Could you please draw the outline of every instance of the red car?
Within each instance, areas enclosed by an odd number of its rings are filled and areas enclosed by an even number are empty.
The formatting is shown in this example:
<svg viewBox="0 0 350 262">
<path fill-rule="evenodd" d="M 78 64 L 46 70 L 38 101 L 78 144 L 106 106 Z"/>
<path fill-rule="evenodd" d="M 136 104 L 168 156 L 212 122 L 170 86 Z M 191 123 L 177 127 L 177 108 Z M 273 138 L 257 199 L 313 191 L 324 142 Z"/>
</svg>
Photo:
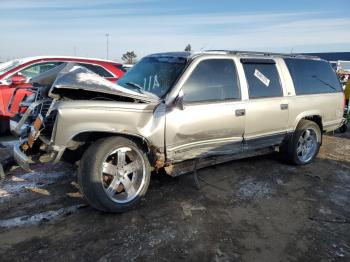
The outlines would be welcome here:
<svg viewBox="0 0 350 262">
<path fill-rule="evenodd" d="M 122 65 L 113 61 L 97 59 L 56 56 L 43 56 L 41 57 L 31 57 L 14 60 L 0 64 L 0 120 L 1 118 L 0 127 L 0 133 L 5 132 L 8 128 L 9 118 L 18 113 L 19 109 L 19 104 L 23 99 L 25 95 L 30 95 L 30 92 L 26 89 L 31 86 L 27 83 L 30 79 L 59 65 L 66 62 L 74 62 L 85 67 L 103 77 L 113 82 L 115 82 L 125 74 L 125 70 Z M 12 103 L 10 110 L 8 110 L 8 104 L 16 87 L 20 87 Z"/>
</svg>

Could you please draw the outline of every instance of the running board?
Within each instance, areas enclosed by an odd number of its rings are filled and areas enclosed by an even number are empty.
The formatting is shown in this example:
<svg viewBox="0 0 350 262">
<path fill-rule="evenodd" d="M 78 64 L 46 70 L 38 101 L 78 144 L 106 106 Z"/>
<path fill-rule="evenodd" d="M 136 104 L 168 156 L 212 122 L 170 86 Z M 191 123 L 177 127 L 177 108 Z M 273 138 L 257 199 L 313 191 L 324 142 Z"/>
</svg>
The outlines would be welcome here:
<svg viewBox="0 0 350 262">
<path fill-rule="evenodd" d="M 181 162 L 165 166 L 165 170 L 168 175 L 174 177 L 189 173 L 194 171 L 194 165 L 196 170 L 215 165 L 228 162 L 235 160 L 262 155 L 265 155 L 274 152 L 276 152 L 275 148 L 267 148 L 263 149 L 234 154 L 235 155 L 224 155 L 205 158 L 200 158 L 188 160 Z"/>
</svg>

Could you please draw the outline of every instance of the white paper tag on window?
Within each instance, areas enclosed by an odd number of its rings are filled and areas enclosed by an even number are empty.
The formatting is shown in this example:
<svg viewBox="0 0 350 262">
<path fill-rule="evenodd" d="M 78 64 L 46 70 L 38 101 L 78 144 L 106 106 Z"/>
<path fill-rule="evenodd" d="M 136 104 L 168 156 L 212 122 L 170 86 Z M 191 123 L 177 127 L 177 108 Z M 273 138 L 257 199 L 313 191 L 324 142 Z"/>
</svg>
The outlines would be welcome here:
<svg viewBox="0 0 350 262">
<path fill-rule="evenodd" d="M 264 74 L 259 71 L 260 70 L 255 69 L 254 76 L 259 79 L 262 83 L 268 87 L 270 83 L 270 81 Z"/>
</svg>

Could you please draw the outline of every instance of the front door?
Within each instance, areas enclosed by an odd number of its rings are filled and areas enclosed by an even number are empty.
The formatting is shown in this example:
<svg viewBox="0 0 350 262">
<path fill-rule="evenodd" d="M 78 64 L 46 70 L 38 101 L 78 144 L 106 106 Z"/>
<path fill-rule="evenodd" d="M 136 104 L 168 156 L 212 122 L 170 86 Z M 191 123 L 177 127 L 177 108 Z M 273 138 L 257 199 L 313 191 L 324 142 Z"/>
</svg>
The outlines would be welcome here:
<svg viewBox="0 0 350 262">
<path fill-rule="evenodd" d="M 242 151 L 242 144 L 245 122 L 244 104 L 241 100 L 241 95 L 236 67 L 232 59 L 211 59 L 197 60 L 188 70 L 192 71 L 182 88 L 183 96 L 183 108 L 175 107 L 169 108 L 166 117 L 166 146 L 167 158 L 173 162 L 184 161 L 182 160 L 206 157 L 211 155 L 232 154 Z"/>
</svg>

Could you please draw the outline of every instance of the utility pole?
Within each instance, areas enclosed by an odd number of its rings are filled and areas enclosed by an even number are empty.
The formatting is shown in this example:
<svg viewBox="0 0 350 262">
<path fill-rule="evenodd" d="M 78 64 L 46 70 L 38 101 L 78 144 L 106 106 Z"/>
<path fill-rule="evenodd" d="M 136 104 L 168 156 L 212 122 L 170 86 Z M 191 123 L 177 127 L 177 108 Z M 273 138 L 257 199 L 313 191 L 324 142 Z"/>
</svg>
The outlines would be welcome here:
<svg viewBox="0 0 350 262">
<path fill-rule="evenodd" d="M 106 38 L 106 58 L 108 61 L 109 57 L 109 33 L 107 33 L 105 34 Z"/>
</svg>

